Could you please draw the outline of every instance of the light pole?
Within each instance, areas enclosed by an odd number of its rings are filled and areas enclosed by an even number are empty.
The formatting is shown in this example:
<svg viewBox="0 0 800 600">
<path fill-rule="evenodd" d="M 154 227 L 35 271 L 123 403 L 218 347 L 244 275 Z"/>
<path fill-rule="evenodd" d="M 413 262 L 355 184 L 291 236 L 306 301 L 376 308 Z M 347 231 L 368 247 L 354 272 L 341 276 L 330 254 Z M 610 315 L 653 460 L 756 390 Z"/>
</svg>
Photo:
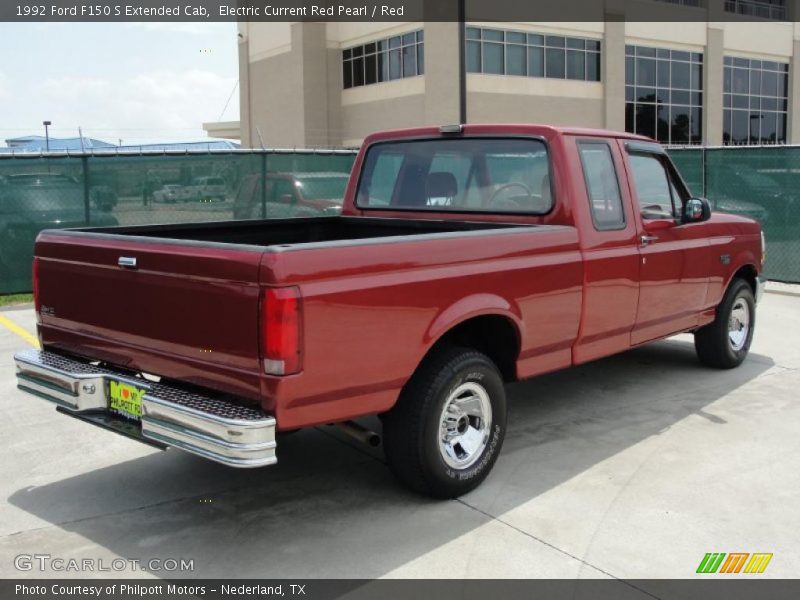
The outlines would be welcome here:
<svg viewBox="0 0 800 600">
<path fill-rule="evenodd" d="M 45 128 L 46 140 L 46 151 L 49 152 L 49 134 L 48 127 L 53 124 L 52 123 L 52 122 L 48 120 L 44 120 L 43 124 Z"/>
</svg>

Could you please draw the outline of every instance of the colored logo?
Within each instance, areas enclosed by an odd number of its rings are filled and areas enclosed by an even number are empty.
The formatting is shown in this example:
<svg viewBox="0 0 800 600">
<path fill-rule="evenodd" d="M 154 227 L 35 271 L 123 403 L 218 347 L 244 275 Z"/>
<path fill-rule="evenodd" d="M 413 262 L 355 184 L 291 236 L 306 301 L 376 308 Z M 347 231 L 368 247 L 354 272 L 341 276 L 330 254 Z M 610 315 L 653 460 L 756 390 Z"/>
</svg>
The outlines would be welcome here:
<svg viewBox="0 0 800 600">
<path fill-rule="evenodd" d="M 703 574 L 737 574 L 741 573 L 750 574 L 762 574 L 766 569 L 773 556 L 773 553 L 706 553 L 704 557 L 697 568 L 696 572 Z"/>
</svg>

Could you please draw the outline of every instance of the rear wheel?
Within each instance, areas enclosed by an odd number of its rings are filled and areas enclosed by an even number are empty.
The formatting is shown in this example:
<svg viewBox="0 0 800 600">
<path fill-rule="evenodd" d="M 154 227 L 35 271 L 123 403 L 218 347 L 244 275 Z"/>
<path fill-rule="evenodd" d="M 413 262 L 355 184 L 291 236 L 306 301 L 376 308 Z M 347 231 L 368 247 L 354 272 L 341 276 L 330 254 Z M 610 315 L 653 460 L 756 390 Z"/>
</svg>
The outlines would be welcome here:
<svg viewBox="0 0 800 600">
<path fill-rule="evenodd" d="M 755 323 L 755 302 L 752 289 L 746 281 L 736 278 L 730 285 L 717 310 L 716 320 L 695 332 L 695 348 L 700 361 L 707 365 L 717 368 L 729 369 L 739 366 L 747 356 L 753 336 Z"/>
<path fill-rule="evenodd" d="M 477 351 L 460 348 L 446 348 L 429 357 L 417 370 L 403 390 L 396 406 L 384 416 L 384 447 L 389 466 L 400 481 L 417 492 L 439 498 L 457 497 L 475 488 L 485 479 L 495 463 L 503 442 L 506 426 L 506 402 L 503 381 L 496 366 L 487 356 Z"/>
</svg>

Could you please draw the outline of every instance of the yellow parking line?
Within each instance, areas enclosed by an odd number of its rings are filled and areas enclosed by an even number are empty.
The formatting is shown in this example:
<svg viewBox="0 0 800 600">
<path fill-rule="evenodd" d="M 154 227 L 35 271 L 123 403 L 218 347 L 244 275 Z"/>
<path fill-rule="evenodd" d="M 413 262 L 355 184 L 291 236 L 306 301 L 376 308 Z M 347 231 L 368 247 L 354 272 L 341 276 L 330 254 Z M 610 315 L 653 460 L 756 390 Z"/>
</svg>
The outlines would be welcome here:
<svg viewBox="0 0 800 600">
<path fill-rule="evenodd" d="M 1 325 L 13 333 L 14 333 L 23 339 L 33 347 L 39 348 L 39 342 L 36 336 L 33 335 L 0 313 L 0 325 Z"/>
</svg>

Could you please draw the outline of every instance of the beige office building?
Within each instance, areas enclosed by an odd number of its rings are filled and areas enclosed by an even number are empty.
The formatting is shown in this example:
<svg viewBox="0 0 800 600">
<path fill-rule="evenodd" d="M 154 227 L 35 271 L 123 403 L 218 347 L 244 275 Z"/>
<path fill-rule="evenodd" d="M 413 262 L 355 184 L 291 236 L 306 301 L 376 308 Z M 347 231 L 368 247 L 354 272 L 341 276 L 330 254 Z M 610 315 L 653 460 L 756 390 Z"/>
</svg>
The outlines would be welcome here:
<svg viewBox="0 0 800 600">
<path fill-rule="evenodd" d="M 794 0 L 673 0 L 670 10 L 705 10 L 707 22 L 636 22 L 636 7 L 646 2 L 652 11 L 652 0 L 607 2 L 608 17 L 605 22 L 565 22 L 467 23 L 465 33 L 466 122 L 530 122 L 636 131 L 670 144 L 749 144 L 800 143 L 800 24 L 790 20 L 797 9 Z M 246 147 L 353 147 L 371 132 L 383 129 L 458 123 L 461 117 L 459 23 L 297 23 L 240 23 L 239 34 L 242 144 Z M 731 11 L 761 16 L 737 21 Z"/>
</svg>

